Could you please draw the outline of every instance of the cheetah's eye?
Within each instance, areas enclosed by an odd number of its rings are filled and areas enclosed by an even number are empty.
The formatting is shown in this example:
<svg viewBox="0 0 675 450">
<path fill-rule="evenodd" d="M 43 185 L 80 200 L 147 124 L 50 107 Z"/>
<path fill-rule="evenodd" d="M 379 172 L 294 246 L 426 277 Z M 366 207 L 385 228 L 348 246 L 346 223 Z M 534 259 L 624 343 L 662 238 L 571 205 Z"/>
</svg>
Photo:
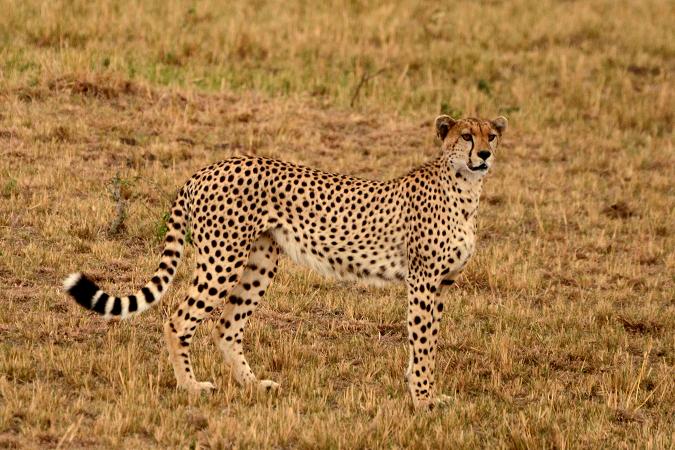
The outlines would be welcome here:
<svg viewBox="0 0 675 450">
<path fill-rule="evenodd" d="M 470 142 L 472 139 L 472 135 L 468 133 L 464 133 L 466 134 L 462 134 L 461 137 L 466 141 Z"/>
<path fill-rule="evenodd" d="M 491 142 L 496 138 L 496 134 L 491 134 L 488 136 L 488 140 Z"/>
</svg>

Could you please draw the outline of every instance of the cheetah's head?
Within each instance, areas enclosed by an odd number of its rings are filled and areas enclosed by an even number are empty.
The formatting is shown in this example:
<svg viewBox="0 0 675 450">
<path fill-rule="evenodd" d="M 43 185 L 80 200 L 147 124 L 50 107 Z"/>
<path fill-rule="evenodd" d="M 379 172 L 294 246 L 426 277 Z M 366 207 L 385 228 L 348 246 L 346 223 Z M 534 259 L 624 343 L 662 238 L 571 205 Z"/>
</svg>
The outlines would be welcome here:
<svg viewBox="0 0 675 450">
<path fill-rule="evenodd" d="M 442 150 L 454 170 L 480 177 L 486 174 L 494 160 L 494 153 L 499 145 L 502 135 L 507 127 L 507 119 L 501 116 L 493 120 L 486 120 L 471 118 L 456 120 L 446 115 L 441 115 L 435 119 L 436 132 L 442 143 Z"/>
</svg>

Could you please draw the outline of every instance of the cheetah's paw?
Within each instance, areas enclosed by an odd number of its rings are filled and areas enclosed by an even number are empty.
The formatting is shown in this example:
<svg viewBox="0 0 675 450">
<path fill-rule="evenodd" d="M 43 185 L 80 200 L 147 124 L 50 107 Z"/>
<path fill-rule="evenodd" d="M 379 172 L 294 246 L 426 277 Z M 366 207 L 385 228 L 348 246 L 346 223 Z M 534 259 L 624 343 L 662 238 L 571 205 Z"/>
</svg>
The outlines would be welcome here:
<svg viewBox="0 0 675 450">
<path fill-rule="evenodd" d="M 281 385 L 271 380 L 260 380 L 258 384 L 258 390 L 262 392 L 275 392 L 279 390 Z"/>
<path fill-rule="evenodd" d="M 192 381 L 187 383 L 179 385 L 180 388 L 184 389 L 193 394 L 208 393 L 213 390 L 215 390 L 215 386 L 210 382 L 207 381 L 203 382 Z"/>
<path fill-rule="evenodd" d="M 449 396 L 441 394 L 435 397 L 417 400 L 416 403 L 414 400 L 414 406 L 415 410 L 422 411 L 426 410 L 428 411 L 432 410 L 436 408 L 442 408 L 448 405 L 453 402 L 453 398 Z"/>
<path fill-rule="evenodd" d="M 447 395 L 442 394 L 437 396 L 432 400 L 433 406 L 434 407 L 443 407 L 447 406 L 451 403 L 453 402 L 453 398 Z"/>
</svg>

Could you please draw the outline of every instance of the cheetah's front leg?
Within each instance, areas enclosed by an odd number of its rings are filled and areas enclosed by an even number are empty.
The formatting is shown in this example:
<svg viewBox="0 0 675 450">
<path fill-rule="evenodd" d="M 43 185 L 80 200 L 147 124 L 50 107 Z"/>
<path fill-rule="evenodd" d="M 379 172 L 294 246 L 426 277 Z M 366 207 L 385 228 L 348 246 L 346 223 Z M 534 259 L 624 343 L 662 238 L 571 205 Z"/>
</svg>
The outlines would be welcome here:
<svg viewBox="0 0 675 450">
<path fill-rule="evenodd" d="M 408 329 L 410 360 L 406 376 L 414 407 L 418 409 L 431 407 L 447 402 L 448 396 L 434 396 L 434 381 L 435 359 L 440 319 L 440 314 L 443 309 L 442 303 L 436 301 L 438 287 L 431 283 L 426 282 L 408 282 Z"/>
</svg>

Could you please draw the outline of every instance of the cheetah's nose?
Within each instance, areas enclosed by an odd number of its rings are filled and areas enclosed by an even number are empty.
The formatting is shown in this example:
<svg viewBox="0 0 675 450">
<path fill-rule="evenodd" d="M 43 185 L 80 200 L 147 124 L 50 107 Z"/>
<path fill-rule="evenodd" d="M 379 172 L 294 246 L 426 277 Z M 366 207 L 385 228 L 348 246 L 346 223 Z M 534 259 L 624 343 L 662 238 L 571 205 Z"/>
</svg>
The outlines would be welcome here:
<svg viewBox="0 0 675 450">
<path fill-rule="evenodd" d="M 491 152 L 486 150 L 482 150 L 477 153 L 478 157 L 482 159 L 482 160 L 486 160 L 491 156 Z"/>
</svg>

